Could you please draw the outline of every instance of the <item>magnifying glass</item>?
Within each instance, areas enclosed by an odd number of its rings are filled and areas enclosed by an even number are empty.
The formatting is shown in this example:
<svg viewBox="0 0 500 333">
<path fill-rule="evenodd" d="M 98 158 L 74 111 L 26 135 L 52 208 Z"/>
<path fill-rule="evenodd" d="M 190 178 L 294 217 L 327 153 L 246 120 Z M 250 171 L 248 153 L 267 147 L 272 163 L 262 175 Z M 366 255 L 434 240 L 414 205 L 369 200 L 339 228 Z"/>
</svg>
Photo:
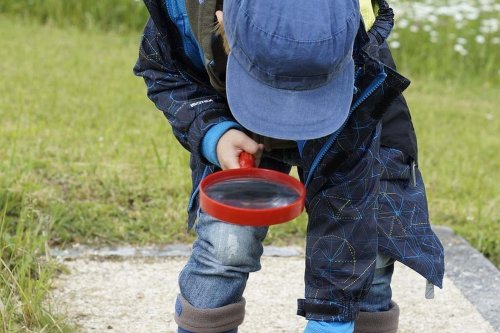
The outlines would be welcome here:
<svg viewBox="0 0 500 333">
<path fill-rule="evenodd" d="M 305 196 L 305 187 L 300 181 L 286 174 L 274 170 L 255 168 L 252 154 L 242 152 L 239 158 L 240 168 L 221 171 L 211 174 L 202 180 L 199 193 L 201 209 L 206 213 L 222 221 L 247 226 L 267 226 L 287 222 L 300 215 L 304 208 Z"/>
</svg>

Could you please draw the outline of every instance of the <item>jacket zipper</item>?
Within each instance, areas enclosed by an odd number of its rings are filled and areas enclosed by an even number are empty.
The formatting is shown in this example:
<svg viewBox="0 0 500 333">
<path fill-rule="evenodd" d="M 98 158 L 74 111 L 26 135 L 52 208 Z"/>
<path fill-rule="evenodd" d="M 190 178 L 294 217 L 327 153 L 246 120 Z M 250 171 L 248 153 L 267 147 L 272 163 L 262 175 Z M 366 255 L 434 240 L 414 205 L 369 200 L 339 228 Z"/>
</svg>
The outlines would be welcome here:
<svg viewBox="0 0 500 333">
<path fill-rule="evenodd" d="M 180 45 L 182 45 L 183 52 L 192 64 L 199 70 L 205 70 L 203 58 L 203 54 L 193 34 L 192 33 L 192 29 L 189 23 L 189 20 L 185 20 L 183 15 L 186 14 L 184 0 L 164 0 L 167 11 L 168 16 L 174 27 L 176 27 L 180 37 Z M 183 33 L 178 25 L 177 26 L 179 20 L 181 20 L 183 25 L 184 32 Z M 190 45 L 198 50 L 190 50 Z M 191 52 L 195 52 L 198 51 L 196 55 Z M 193 59 L 197 57 L 197 60 Z"/>
<path fill-rule="evenodd" d="M 305 187 L 307 188 L 310 182 L 315 170 L 328 151 L 333 145 L 335 141 L 340 133 L 346 125 L 347 119 L 338 130 L 334 132 L 328 140 L 324 145 L 316 156 L 311 166 L 307 179 L 305 183 Z M 347 120 L 354 110 L 360 105 L 379 87 L 380 87 L 385 80 L 387 75 L 382 68 L 382 71 L 377 75 L 369 86 L 365 91 L 356 101 L 351 107 L 349 113 Z"/>
</svg>

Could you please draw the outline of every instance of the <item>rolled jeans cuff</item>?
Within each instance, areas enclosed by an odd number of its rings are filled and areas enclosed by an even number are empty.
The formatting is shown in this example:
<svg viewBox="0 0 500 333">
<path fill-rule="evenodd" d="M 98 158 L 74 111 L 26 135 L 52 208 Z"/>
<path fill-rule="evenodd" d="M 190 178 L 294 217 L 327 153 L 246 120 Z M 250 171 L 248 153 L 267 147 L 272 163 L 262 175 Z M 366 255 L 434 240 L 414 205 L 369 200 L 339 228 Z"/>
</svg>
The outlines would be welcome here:
<svg viewBox="0 0 500 333">
<path fill-rule="evenodd" d="M 297 315 L 302 316 L 309 320 L 324 321 L 341 321 L 343 322 L 355 320 L 359 312 L 359 302 L 351 301 L 331 301 L 315 299 L 298 299 L 298 304 Z"/>
<path fill-rule="evenodd" d="M 246 302 L 243 297 L 238 303 L 231 304 L 217 308 L 194 308 L 182 295 L 178 295 L 176 302 L 175 321 L 182 329 L 192 332 L 217 333 L 229 331 L 238 327 L 243 322 L 245 314 L 245 308 Z"/>
</svg>

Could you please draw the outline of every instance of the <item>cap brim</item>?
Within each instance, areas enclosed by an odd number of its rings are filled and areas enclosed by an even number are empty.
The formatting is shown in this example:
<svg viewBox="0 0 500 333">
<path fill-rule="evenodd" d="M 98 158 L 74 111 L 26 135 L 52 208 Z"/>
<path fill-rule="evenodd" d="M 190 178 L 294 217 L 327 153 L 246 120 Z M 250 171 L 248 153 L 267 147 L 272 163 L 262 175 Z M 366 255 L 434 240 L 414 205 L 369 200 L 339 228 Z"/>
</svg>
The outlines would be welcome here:
<svg viewBox="0 0 500 333">
<path fill-rule="evenodd" d="M 345 65 L 332 80 L 325 85 L 311 90 L 288 90 L 274 88 L 259 81 L 250 76 L 241 66 L 235 58 L 229 54 L 226 75 L 226 93 L 231 111 L 236 120 L 244 127 L 252 132 L 272 138 L 292 140 L 302 140 L 319 138 L 335 132 L 347 120 L 352 99 L 354 83 L 354 64 L 352 60 Z"/>
</svg>

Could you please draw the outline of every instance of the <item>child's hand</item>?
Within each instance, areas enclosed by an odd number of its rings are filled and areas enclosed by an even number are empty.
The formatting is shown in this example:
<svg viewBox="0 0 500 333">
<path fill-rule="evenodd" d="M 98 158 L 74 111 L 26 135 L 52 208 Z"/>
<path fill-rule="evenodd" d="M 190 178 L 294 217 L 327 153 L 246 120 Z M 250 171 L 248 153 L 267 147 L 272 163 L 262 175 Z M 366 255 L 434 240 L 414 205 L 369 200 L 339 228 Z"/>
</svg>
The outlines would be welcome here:
<svg viewBox="0 0 500 333">
<path fill-rule="evenodd" d="M 253 155 L 255 159 L 255 166 L 259 165 L 262 154 L 264 148 L 264 144 L 259 144 L 245 134 L 241 131 L 234 129 L 230 129 L 219 139 L 216 150 L 217 152 L 217 157 L 220 165 L 223 170 L 230 169 L 235 169 L 240 167 L 239 162 L 239 156 L 242 151 L 248 152 Z"/>
</svg>

